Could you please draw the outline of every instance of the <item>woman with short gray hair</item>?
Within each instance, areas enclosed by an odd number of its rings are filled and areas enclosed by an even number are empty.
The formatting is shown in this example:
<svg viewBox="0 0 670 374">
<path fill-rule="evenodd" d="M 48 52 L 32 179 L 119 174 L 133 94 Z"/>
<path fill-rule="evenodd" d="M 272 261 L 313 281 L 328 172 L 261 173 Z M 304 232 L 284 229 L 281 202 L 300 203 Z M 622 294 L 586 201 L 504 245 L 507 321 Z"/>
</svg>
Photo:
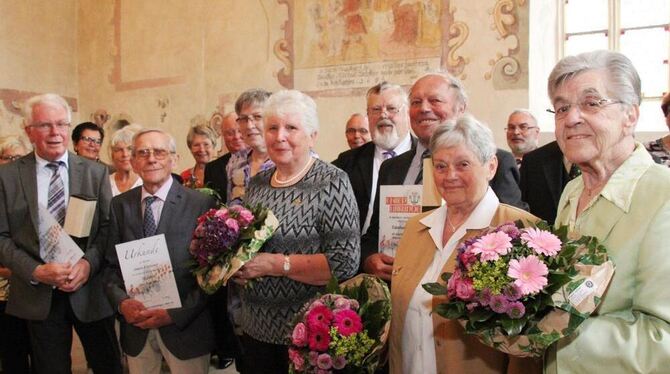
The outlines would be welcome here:
<svg viewBox="0 0 670 374">
<path fill-rule="evenodd" d="M 555 137 L 567 161 L 579 166 L 582 174 L 567 184 L 559 201 L 556 226 L 567 225 L 574 234 L 594 236 L 607 248 L 610 258 L 615 262 L 616 270 L 596 314 L 587 319 L 575 334 L 557 341 L 545 354 L 545 373 L 641 373 L 664 372 L 670 365 L 670 236 L 670 169 L 655 163 L 642 144 L 636 141 L 634 135 L 640 112 L 640 79 L 631 61 L 621 53 L 607 51 L 595 51 L 567 57 L 558 62 L 549 77 L 548 90 L 555 117 Z"/>
<path fill-rule="evenodd" d="M 111 139 L 109 146 L 110 156 L 115 172 L 109 175 L 110 183 L 113 197 L 118 195 L 135 187 L 142 185 L 142 181 L 139 177 L 133 170 L 131 163 L 133 137 L 137 131 L 142 130 L 142 125 L 134 124 L 122 128 L 114 133 Z"/>
<path fill-rule="evenodd" d="M 540 373 L 541 363 L 532 360 L 511 357 L 482 345 L 475 337 L 467 335 L 458 321 L 446 319 L 432 312 L 433 296 L 423 289 L 422 284 L 433 282 L 443 282 L 440 275 L 445 272 L 453 272 L 456 262 L 457 248 L 463 240 L 482 233 L 488 227 L 514 221 L 534 222 L 539 220 L 529 213 L 500 202 L 488 184 L 495 174 L 497 166 L 496 148 L 491 130 L 472 116 L 465 115 L 456 120 L 438 125 L 430 140 L 435 186 L 446 204 L 434 210 L 417 215 L 408 221 L 398 246 L 392 272 L 392 313 L 390 335 L 390 372 L 395 374 L 422 373 Z"/>
</svg>

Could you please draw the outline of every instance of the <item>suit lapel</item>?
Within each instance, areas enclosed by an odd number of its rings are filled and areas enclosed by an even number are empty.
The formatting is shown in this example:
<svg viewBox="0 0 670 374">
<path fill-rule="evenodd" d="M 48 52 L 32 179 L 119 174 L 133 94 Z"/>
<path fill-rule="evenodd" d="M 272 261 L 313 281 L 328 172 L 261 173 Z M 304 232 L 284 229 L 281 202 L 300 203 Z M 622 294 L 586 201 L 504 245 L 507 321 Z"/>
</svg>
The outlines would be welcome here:
<svg viewBox="0 0 670 374">
<path fill-rule="evenodd" d="M 360 160 L 355 160 L 356 170 L 364 184 L 365 190 L 365 196 L 370 196 L 371 194 L 372 187 L 374 155 L 375 149 L 374 143 L 370 142 L 371 146 L 366 147 L 361 154 Z"/>
<path fill-rule="evenodd" d="M 39 227 L 38 210 L 37 184 L 36 169 L 36 161 L 34 153 L 28 157 L 24 157 L 17 161 L 19 174 L 20 184 L 22 186 L 23 192 L 26 197 L 28 205 L 33 226 L 37 229 Z"/>
<path fill-rule="evenodd" d="M 158 222 L 156 234 L 162 233 L 166 233 L 171 225 L 171 219 L 178 216 L 179 209 L 178 208 L 182 200 L 183 188 L 178 182 L 173 180 L 172 186 L 169 191 L 163 206 L 159 223 Z"/>
<path fill-rule="evenodd" d="M 142 198 L 142 187 L 137 187 L 128 192 L 128 201 L 129 213 L 127 218 L 128 226 L 131 230 L 133 239 L 139 239 L 144 237 L 143 228 L 143 216 L 141 200 Z"/>
<path fill-rule="evenodd" d="M 83 161 L 77 156 L 71 153 L 68 156 L 68 167 L 69 189 L 69 196 L 77 196 L 82 195 L 83 178 L 82 168 L 83 170 Z"/>
<path fill-rule="evenodd" d="M 555 204 L 558 204 L 565 181 L 564 175 L 565 171 L 562 155 L 559 150 L 552 153 L 552 157 L 542 164 L 545 179 L 552 198 Z"/>
</svg>

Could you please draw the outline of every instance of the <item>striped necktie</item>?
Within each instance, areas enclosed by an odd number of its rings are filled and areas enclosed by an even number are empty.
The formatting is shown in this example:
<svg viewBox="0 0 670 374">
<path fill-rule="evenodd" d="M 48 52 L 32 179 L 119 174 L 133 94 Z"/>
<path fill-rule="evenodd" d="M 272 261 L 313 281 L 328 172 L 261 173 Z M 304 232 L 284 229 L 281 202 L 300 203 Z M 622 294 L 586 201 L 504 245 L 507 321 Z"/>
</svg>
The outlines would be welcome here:
<svg viewBox="0 0 670 374">
<path fill-rule="evenodd" d="M 143 229 L 144 237 L 149 237 L 154 235 L 157 229 L 153 211 L 150 206 L 158 199 L 154 196 L 149 196 L 145 198 L 145 209 L 144 214 Z"/>
<path fill-rule="evenodd" d="M 62 227 L 64 223 L 66 213 L 65 198 L 65 190 L 63 181 L 60 174 L 60 165 L 65 166 L 64 162 L 60 161 L 58 162 L 49 162 L 46 166 L 53 171 L 49 184 L 47 208 L 49 212 Z"/>
<path fill-rule="evenodd" d="M 416 184 L 422 184 L 423 182 L 423 160 L 430 157 L 431 155 L 430 151 L 431 150 L 427 149 L 423 151 L 421 159 L 419 165 L 419 172 L 416 178 L 415 183 Z"/>
<path fill-rule="evenodd" d="M 387 160 L 396 156 L 396 153 L 392 150 L 390 151 L 385 151 L 381 154 L 383 154 L 383 159 L 386 160 Z"/>
</svg>

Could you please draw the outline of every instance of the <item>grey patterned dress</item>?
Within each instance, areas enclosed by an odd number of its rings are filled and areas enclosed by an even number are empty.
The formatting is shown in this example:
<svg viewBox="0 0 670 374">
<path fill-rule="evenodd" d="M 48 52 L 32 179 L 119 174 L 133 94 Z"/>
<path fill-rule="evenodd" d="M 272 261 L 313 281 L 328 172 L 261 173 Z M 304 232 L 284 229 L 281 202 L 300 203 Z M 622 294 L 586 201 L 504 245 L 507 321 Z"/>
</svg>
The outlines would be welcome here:
<svg viewBox="0 0 670 374">
<path fill-rule="evenodd" d="M 253 205 L 259 204 L 273 211 L 280 223 L 276 232 L 260 251 L 264 252 L 288 254 L 325 254 L 332 273 L 341 281 L 354 276 L 358 268 L 360 255 L 359 219 L 354 194 L 346 174 L 336 167 L 317 159 L 302 180 L 296 184 L 285 188 L 270 187 L 270 179 L 275 168 L 262 172 L 252 178 L 245 197 L 246 203 Z M 286 345 L 291 331 L 289 326 L 300 307 L 324 288 L 292 280 L 287 277 L 265 277 L 255 281 L 252 287 L 247 287 L 241 292 L 242 304 L 242 325 L 244 332 L 257 340 L 269 343 Z"/>
</svg>

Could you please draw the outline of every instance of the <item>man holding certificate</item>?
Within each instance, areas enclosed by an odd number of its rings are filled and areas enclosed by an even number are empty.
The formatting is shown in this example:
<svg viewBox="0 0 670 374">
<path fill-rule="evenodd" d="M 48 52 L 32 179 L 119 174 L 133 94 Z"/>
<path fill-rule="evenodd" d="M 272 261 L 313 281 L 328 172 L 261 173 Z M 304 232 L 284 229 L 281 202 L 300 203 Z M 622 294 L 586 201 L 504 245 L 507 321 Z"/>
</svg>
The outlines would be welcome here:
<svg viewBox="0 0 670 374">
<path fill-rule="evenodd" d="M 103 293 L 101 270 L 104 259 L 104 241 L 108 227 L 109 206 L 111 194 L 106 167 L 67 152 L 71 114 L 70 105 L 61 97 L 54 94 L 44 94 L 28 99 L 24 107 L 24 130 L 34 147 L 34 152 L 0 168 L 0 262 L 11 270 L 11 292 L 6 313 L 28 320 L 32 349 L 32 364 L 37 373 L 71 373 L 72 327 L 80 337 L 88 363 L 95 373 L 121 373 L 119 354 L 113 327 L 113 310 Z"/>
<path fill-rule="evenodd" d="M 164 357 L 172 373 L 207 373 L 209 366 L 209 353 L 215 345 L 210 315 L 205 308 L 206 298 L 188 267 L 190 256 L 188 249 L 199 216 L 216 205 L 212 198 L 174 182 L 170 172 L 176 164 L 176 147 L 174 138 L 161 130 L 147 129 L 134 134 L 131 164 L 144 184 L 113 198 L 111 206 L 111 226 L 106 256 L 110 264 L 106 272 L 105 291 L 112 304 L 121 314 L 121 345 L 128 358 L 130 373 L 160 373 L 161 362 Z"/>
</svg>

